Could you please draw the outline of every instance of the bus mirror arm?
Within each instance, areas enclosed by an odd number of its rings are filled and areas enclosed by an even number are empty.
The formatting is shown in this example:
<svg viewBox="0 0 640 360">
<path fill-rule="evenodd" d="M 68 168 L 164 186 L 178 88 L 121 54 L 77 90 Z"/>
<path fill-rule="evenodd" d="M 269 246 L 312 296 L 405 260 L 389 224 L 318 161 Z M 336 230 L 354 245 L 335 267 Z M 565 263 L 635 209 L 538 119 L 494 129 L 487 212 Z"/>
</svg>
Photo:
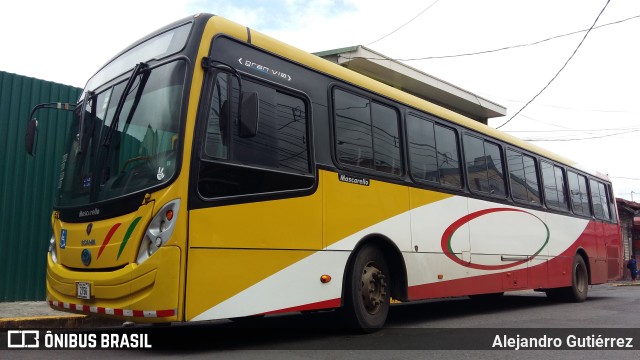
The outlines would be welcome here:
<svg viewBox="0 0 640 360">
<path fill-rule="evenodd" d="M 74 111 L 75 105 L 64 103 L 55 102 L 53 103 L 44 103 L 36 105 L 31 111 L 25 134 L 25 147 L 28 154 L 32 156 L 35 156 L 37 141 L 38 124 L 38 120 L 34 116 L 36 111 L 43 109 L 58 109 L 68 111 Z"/>
</svg>

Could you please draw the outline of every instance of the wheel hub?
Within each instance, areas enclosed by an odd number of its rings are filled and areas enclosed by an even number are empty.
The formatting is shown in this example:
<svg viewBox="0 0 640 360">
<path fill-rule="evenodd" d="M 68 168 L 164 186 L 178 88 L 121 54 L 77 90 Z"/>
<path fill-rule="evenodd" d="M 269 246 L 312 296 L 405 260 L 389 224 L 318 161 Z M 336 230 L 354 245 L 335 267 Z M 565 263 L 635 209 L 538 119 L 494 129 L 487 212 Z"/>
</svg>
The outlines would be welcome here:
<svg viewBox="0 0 640 360">
<path fill-rule="evenodd" d="M 362 293 L 362 298 L 365 309 L 368 313 L 373 315 L 377 313 L 386 299 L 387 293 L 387 287 L 385 275 L 376 267 L 374 263 L 370 262 L 364 267 L 361 278 Z"/>
</svg>

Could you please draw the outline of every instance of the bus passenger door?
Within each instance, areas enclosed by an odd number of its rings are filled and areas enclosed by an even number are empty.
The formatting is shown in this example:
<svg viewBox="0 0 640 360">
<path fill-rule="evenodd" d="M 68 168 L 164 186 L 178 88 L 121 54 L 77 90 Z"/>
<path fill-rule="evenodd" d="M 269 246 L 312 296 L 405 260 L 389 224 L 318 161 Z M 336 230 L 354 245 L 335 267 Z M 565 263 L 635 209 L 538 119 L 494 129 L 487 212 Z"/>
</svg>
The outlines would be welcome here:
<svg viewBox="0 0 640 360">
<path fill-rule="evenodd" d="M 224 72 L 219 72 L 209 79 L 203 96 L 208 102 L 199 112 L 199 137 L 195 142 L 200 149 L 193 151 L 198 160 L 193 162 L 190 190 L 189 248 L 187 270 L 186 320 L 199 320 L 245 316 L 280 310 L 306 301 L 306 284 L 316 285 L 321 274 L 316 272 L 292 272 L 291 266 L 299 263 L 322 248 L 322 193 L 316 183 L 317 179 L 311 146 L 310 103 L 303 95 L 243 78 L 241 95 L 236 77 Z M 248 94 L 257 94 L 259 104 L 253 104 L 258 113 L 258 130 L 245 132 L 236 114 L 239 108 L 238 103 Z"/>
</svg>

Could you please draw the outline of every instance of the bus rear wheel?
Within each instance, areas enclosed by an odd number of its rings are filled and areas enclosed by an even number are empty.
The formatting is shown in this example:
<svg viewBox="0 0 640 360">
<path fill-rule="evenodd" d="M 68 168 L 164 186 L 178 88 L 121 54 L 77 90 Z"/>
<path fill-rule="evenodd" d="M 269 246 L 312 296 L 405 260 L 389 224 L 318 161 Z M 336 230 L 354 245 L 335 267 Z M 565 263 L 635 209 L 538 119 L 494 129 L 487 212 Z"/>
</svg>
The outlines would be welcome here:
<svg viewBox="0 0 640 360">
<path fill-rule="evenodd" d="M 377 247 L 370 245 L 366 245 L 357 253 L 350 270 L 346 288 L 345 309 L 351 326 L 365 332 L 373 332 L 383 327 L 388 314 L 390 301 L 389 273 L 385 258 Z"/>
<path fill-rule="evenodd" d="M 588 272 L 585 261 L 582 256 L 576 255 L 573 262 L 572 269 L 572 285 L 565 288 L 549 289 L 545 292 L 550 299 L 568 302 L 583 302 L 586 300 L 588 291 Z"/>
</svg>

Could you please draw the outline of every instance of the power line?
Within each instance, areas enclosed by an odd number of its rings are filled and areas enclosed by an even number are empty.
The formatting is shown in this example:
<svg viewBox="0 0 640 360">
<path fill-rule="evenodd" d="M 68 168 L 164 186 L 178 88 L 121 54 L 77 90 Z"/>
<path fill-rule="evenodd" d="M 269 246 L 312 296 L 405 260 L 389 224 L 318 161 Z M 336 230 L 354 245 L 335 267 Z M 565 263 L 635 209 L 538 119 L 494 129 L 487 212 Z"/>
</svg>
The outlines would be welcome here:
<svg viewBox="0 0 640 360">
<path fill-rule="evenodd" d="M 612 178 L 622 179 L 629 180 L 640 181 L 640 178 L 627 177 L 621 176 L 609 176 Z"/>
<path fill-rule="evenodd" d="M 529 141 L 549 141 L 547 142 L 554 141 L 576 141 L 585 140 L 596 139 L 614 136 L 627 134 L 631 133 L 638 132 L 640 131 L 640 129 L 636 129 L 636 130 L 625 131 L 612 134 L 602 135 L 590 137 L 578 138 L 571 138 L 549 139 L 534 139 L 536 138 L 530 139 L 524 139 L 522 140 Z"/>
<path fill-rule="evenodd" d="M 556 105 L 545 104 L 541 104 L 539 105 L 543 106 L 560 109 L 565 110 L 575 111 L 590 112 L 611 113 L 623 113 L 632 114 L 637 112 L 622 110 L 595 109 L 584 109 L 568 107 Z M 524 103 L 524 101 L 520 101 L 512 100 L 510 101 Z"/>
<path fill-rule="evenodd" d="M 530 100 L 519 110 L 508 120 L 504 123 L 495 129 L 499 129 L 507 124 L 511 121 L 522 111 L 540 95 L 549 87 L 551 83 L 555 80 L 568 64 L 577 52 L 591 31 L 610 2 L 610 0 L 607 0 L 605 5 L 600 12 L 592 25 L 589 29 L 585 34 L 583 38 L 578 45 L 571 55 L 560 69 L 546 85 Z"/>
<path fill-rule="evenodd" d="M 587 31 L 589 31 L 592 29 L 585 29 L 559 35 L 553 36 L 548 38 L 536 41 L 530 43 L 507 46 L 500 48 L 475 52 L 450 55 L 434 56 L 418 58 L 400 59 L 394 59 L 400 61 L 413 61 L 424 60 L 439 59 L 461 57 L 478 55 L 514 49 L 516 48 L 532 46 L 560 38 L 573 35 Z M 635 16 L 617 21 L 608 23 L 591 28 L 593 29 L 597 29 L 608 26 L 617 24 L 634 19 L 640 18 L 640 14 Z"/>
<path fill-rule="evenodd" d="M 590 137 L 571 139 L 565 138 L 525 139 L 523 140 L 532 141 L 562 141 L 585 140 L 627 134 L 625 133 L 640 131 L 640 128 L 636 127 L 609 128 L 599 129 L 577 129 L 546 122 L 521 114 L 521 116 L 543 124 L 560 128 L 561 129 L 549 130 L 503 130 L 508 133 L 535 133 L 558 132 L 580 132 L 593 135 L 603 131 L 621 131 L 620 133 L 601 135 Z"/>
<path fill-rule="evenodd" d="M 533 121 L 547 125 L 563 129 L 558 131 L 569 131 L 584 132 L 588 134 L 592 134 L 591 131 L 598 131 L 596 130 L 580 130 L 561 125 L 556 124 L 547 122 L 540 120 L 534 118 L 523 114 L 520 114 L 521 117 L 527 118 Z M 511 132 L 513 131 L 503 130 L 506 132 Z"/>
<path fill-rule="evenodd" d="M 474 52 L 449 55 L 432 56 L 413 58 L 392 58 L 394 59 L 387 58 L 365 57 L 357 57 L 360 58 L 370 60 L 378 60 L 382 61 L 387 60 L 402 61 L 406 62 L 410 61 L 414 61 L 438 59 L 452 58 L 479 55 L 497 52 L 519 48 L 532 46 L 560 38 L 569 36 L 588 31 L 602 28 L 608 26 L 614 25 L 631 20 L 640 18 L 640 15 L 636 15 L 631 17 L 616 21 L 593 27 L 594 28 L 580 30 L 554 36 L 529 43 L 507 46 L 499 48 Z M 392 34 L 388 34 L 383 37 L 371 43 L 367 44 L 368 45 L 372 44 L 381 40 L 385 37 Z M 517 100 L 513 100 L 514 102 L 518 102 Z M 399 27 L 394 32 L 400 29 Z M 423 11 L 424 13 L 428 8 Z M 410 21 L 411 23 L 415 18 Z"/>
<path fill-rule="evenodd" d="M 545 130 L 505 130 L 505 132 L 512 133 L 534 133 L 555 132 L 581 132 L 604 131 L 619 131 L 626 130 L 624 131 L 631 130 L 640 130 L 640 128 L 636 127 L 628 127 L 626 128 L 622 128 L 588 129 L 567 129 Z"/>
<path fill-rule="evenodd" d="M 423 10 L 417 15 L 396 29 L 380 38 L 374 41 L 367 44 L 366 45 L 368 46 L 382 40 L 387 37 L 391 35 L 410 23 L 420 16 L 425 12 L 428 10 L 438 2 L 440 1 L 438 0 L 437 0 Z"/>
<path fill-rule="evenodd" d="M 568 130 L 575 130 L 575 129 L 565 126 L 547 122 L 522 114 L 520 116 L 527 118 L 536 122 L 555 127 Z"/>
<path fill-rule="evenodd" d="M 573 111 L 590 112 L 613 113 L 638 114 L 637 111 L 620 110 L 600 109 L 590 109 L 578 108 L 548 104 L 537 104 L 537 106 L 541 106 Z M 524 103 L 527 101 L 511 99 L 486 93 L 478 93 L 478 94 L 487 98 L 496 98 L 501 99 L 508 102 L 520 103 Z"/>
</svg>

